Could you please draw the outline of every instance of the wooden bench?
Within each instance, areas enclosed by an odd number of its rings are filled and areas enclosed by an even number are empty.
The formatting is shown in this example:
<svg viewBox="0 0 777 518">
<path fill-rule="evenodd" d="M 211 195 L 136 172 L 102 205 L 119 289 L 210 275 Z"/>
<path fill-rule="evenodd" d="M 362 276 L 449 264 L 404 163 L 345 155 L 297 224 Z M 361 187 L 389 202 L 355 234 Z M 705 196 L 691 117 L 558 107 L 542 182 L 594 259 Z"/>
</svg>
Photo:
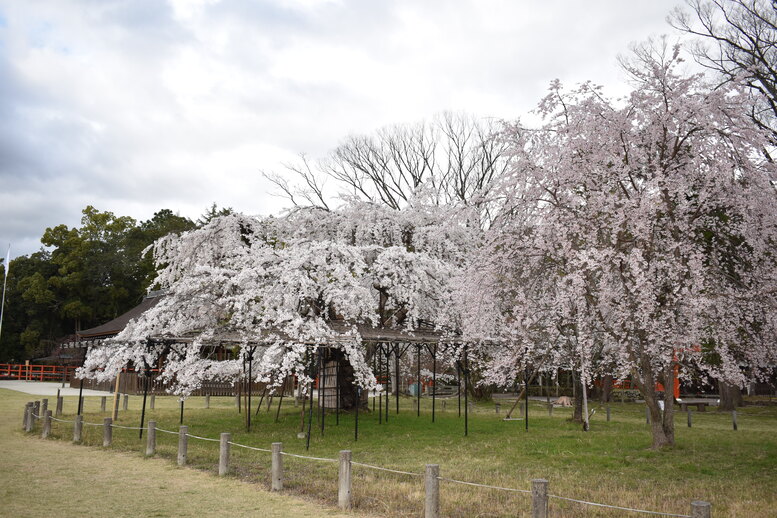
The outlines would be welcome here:
<svg viewBox="0 0 777 518">
<path fill-rule="evenodd" d="M 689 400 L 687 401 L 680 401 L 681 411 L 687 411 L 689 406 L 696 406 L 698 412 L 706 412 L 706 407 L 712 404 L 708 401 Z"/>
</svg>

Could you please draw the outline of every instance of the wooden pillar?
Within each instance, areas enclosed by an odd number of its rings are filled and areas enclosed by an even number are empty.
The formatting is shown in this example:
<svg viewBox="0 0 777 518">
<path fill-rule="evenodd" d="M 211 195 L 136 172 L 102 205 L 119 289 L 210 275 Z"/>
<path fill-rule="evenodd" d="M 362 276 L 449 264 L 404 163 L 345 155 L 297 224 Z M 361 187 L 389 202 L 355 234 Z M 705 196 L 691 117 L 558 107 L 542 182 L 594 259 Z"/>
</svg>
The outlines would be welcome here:
<svg viewBox="0 0 777 518">
<path fill-rule="evenodd" d="M 283 488 L 283 472 L 282 449 L 282 443 L 276 442 L 272 443 L 271 486 L 272 491 L 281 491 Z"/>
<path fill-rule="evenodd" d="M 229 468 L 229 461 L 230 449 L 231 433 L 221 433 L 220 438 L 219 468 L 218 472 L 219 476 L 223 476 L 227 475 Z"/>
<path fill-rule="evenodd" d="M 104 418 L 103 431 L 103 447 L 107 447 L 111 446 L 112 440 L 112 418 L 107 417 Z"/>
<path fill-rule="evenodd" d="M 548 518 L 548 481 L 545 479 L 534 479 L 532 482 L 532 518 Z"/>
<path fill-rule="evenodd" d="M 352 473 L 351 458 L 352 452 L 348 450 L 341 450 L 339 456 L 338 496 L 338 504 L 341 509 L 351 509 L 351 490 L 352 486 L 351 481 L 351 471 Z"/>
<path fill-rule="evenodd" d="M 186 465 L 187 461 L 188 439 L 188 426 L 182 424 L 179 428 L 178 453 L 177 458 L 177 462 L 178 466 L 182 466 Z"/>
<path fill-rule="evenodd" d="M 439 465 L 433 464 L 427 464 L 425 474 L 425 503 L 424 518 L 438 518 L 440 505 L 439 498 Z"/>
</svg>

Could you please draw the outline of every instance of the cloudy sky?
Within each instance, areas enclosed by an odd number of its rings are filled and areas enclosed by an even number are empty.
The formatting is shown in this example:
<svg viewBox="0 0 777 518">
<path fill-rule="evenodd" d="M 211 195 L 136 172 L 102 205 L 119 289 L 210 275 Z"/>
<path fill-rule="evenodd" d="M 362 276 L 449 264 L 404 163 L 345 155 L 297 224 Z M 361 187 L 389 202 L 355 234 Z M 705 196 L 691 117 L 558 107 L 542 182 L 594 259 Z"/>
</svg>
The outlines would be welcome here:
<svg viewBox="0 0 777 518">
<path fill-rule="evenodd" d="M 663 34 L 676 38 L 664 18 L 680 0 L 453 0 L 449 1 L 283 0 L 0 0 L 0 244 L 12 243 L 12 256 L 36 251 L 44 228 L 62 223 L 76 226 L 86 205 L 145 220 L 164 207 L 195 219 L 213 202 L 252 214 L 278 213 L 286 203 L 273 195 L 259 171 L 279 171 L 299 153 L 321 158 L 348 134 L 368 133 L 388 124 L 420 121 L 444 110 L 463 111 L 479 117 L 516 118 L 531 110 L 554 77 L 570 84 L 590 79 L 617 95 L 627 91 L 615 57 L 628 52 L 629 44 Z"/>
</svg>

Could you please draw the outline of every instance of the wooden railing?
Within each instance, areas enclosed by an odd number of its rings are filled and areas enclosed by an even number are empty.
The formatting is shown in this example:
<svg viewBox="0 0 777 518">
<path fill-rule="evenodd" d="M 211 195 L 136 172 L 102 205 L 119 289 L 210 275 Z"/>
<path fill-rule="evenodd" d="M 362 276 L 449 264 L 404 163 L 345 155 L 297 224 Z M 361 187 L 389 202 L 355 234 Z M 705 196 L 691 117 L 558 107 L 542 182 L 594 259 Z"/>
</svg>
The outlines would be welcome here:
<svg viewBox="0 0 777 518">
<path fill-rule="evenodd" d="M 72 366 L 42 365 L 28 364 L 0 364 L 0 379 L 11 379 L 33 381 L 57 381 L 70 380 L 75 371 L 76 367 Z"/>
</svg>

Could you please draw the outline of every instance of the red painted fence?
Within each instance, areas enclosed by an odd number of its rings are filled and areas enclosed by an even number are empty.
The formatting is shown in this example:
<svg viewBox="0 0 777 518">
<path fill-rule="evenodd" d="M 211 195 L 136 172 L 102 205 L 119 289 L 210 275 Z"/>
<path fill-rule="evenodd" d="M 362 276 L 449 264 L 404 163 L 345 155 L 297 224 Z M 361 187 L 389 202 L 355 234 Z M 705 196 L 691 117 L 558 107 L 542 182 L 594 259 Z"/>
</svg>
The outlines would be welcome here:
<svg viewBox="0 0 777 518">
<path fill-rule="evenodd" d="M 69 380 L 74 374 L 76 367 L 72 366 L 68 366 L 23 364 L 0 364 L 0 379 L 12 379 L 34 381 L 56 381 Z"/>
</svg>

